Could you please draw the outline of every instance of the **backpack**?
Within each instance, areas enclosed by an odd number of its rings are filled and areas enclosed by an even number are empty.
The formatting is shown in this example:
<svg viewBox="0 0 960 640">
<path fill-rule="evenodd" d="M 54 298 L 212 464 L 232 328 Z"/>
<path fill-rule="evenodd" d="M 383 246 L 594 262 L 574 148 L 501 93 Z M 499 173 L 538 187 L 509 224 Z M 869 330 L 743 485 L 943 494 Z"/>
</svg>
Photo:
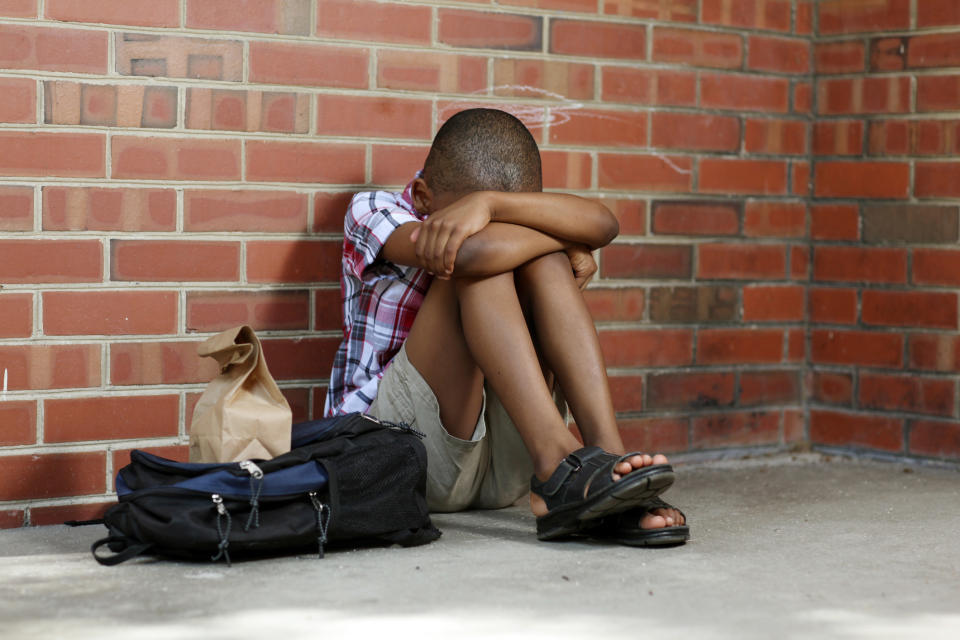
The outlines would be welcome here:
<svg viewBox="0 0 960 640">
<path fill-rule="evenodd" d="M 131 451 L 131 463 L 120 470 L 116 482 L 118 501 L 103 516 L 109 535 L 93 544 L 91 551 L 99 564 L 114 565 L 144 553 L 193 560 L 231 561 L 231 556 L 253 557 L 317 551 L 321 558 L 328 543 L 345 543 L 351 546 L 395 544 L 413 546 L 432 542 L 442 534 L 430 522 L 425 496 L 426 456 L 420 433 L 406 425 L 381 422 L 365 414 L 355 413 L 293 425 L 291 452 L 269 459 L 218 464 L 180 463 L 138 450 Z M 116 555 L 106 557 L 96 554 L 104 544 Z"/>
</svg>

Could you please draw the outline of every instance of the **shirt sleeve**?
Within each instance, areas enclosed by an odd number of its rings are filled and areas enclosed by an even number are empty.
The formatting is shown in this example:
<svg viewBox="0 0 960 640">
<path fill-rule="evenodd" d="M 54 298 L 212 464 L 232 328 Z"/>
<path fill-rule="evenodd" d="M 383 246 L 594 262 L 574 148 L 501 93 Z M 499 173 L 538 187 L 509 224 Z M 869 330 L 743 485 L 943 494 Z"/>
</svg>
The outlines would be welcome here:
<svg viewBox="0 0 960 640">
<path fill-rule="evenodd" d="M 380 252 L 391 234 L 404 223 L 421 221 L 416 214 L 404 208 L 391 192 L 364 192 L 356 195 L 351 202 L 345 221 L 344 267 L 361 280 L 368 282 L 379 278 L 368 269 L 377 262 Z"/>
</svg>

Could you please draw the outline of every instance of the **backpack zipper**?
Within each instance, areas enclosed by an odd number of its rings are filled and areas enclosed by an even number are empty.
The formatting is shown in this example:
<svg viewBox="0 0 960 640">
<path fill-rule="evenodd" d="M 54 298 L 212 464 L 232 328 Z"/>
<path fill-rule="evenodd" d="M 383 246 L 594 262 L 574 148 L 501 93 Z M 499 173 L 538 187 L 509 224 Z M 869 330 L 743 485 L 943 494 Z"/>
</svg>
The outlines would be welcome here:
<svg viewBox="0 0 960 640">
<path fill-rule="evenodd" d="M 318 546 L 318 559 L 324 558 L 324 545 L 327 541 L 327 533 L 331 512 L 330 507 L 319 500 L 316 491 L 309 491 L 308 496 L 317 514 Z"/>
</svg>

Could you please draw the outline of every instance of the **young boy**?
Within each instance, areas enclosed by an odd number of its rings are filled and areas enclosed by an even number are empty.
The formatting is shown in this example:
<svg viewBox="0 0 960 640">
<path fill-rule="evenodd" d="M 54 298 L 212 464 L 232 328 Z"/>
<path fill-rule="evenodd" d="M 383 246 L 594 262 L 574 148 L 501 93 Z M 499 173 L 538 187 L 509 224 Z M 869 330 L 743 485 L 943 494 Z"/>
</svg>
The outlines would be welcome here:
<svg viewBox="0 0 960 640">
<path fill-rule="evenodd" d="M 535 139 L 518 119 L 497 109 L 472 109 L 455 114 L 437 132 L 424 167 L 401 194 L 379 191 L 356 194 L 346 216 L 343 260 L 344 338 L 335 358 L 325 410 L 328 415 L 361 410 L 384 420 L 407 423 L 424 432 L 428 459 L 427 499 L 432 511 L 506 507 L 528 493 L 541 540 L 579 533 L 640 545 L 681 543 L 689 537 L 682 513 L 657 498 L 674 480 L 664 455 L 624 454 L 594 324 L 580 293 L 597 268 L 590 251 L 608 244 L 619 231 L 615 217 L 601 204 L 572 195 L 542 193 L 540 158 Z M 550 390 L 555 377 L 587 446 L 583 448 L 568 428 Z"/>
</svg>

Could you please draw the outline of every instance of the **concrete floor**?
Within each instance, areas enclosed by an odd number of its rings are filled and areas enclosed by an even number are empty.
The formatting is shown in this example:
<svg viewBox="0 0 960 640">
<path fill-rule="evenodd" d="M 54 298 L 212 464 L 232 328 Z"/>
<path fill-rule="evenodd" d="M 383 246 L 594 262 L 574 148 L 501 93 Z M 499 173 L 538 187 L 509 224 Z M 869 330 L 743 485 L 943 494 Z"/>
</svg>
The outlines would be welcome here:
<svg viewBox="0 0 960 640">
<path fill-rule="evenodd" d="M 521 508 L 433 517 L 445 535 L 428 547 L 335 552 L 322 560 L 306 557 L 216 565 L 137 560 L 115 567 L 101 567 L 89 556 L 88 547 L 106 531 L 99 526 L 70 529 L 62 526 L 0 531 L 0 638 L 150 638 L 339 637 L 569 638 L 960 638 L 960 473 L 955 471 L 807 455 L 683 465 L 666 498 L 687 510 L 693 538 L 686 546 L 670 549 L 637 549 L 584 542 L 545 543 L 535 540 L 533 519 Z"/>
</svg>

